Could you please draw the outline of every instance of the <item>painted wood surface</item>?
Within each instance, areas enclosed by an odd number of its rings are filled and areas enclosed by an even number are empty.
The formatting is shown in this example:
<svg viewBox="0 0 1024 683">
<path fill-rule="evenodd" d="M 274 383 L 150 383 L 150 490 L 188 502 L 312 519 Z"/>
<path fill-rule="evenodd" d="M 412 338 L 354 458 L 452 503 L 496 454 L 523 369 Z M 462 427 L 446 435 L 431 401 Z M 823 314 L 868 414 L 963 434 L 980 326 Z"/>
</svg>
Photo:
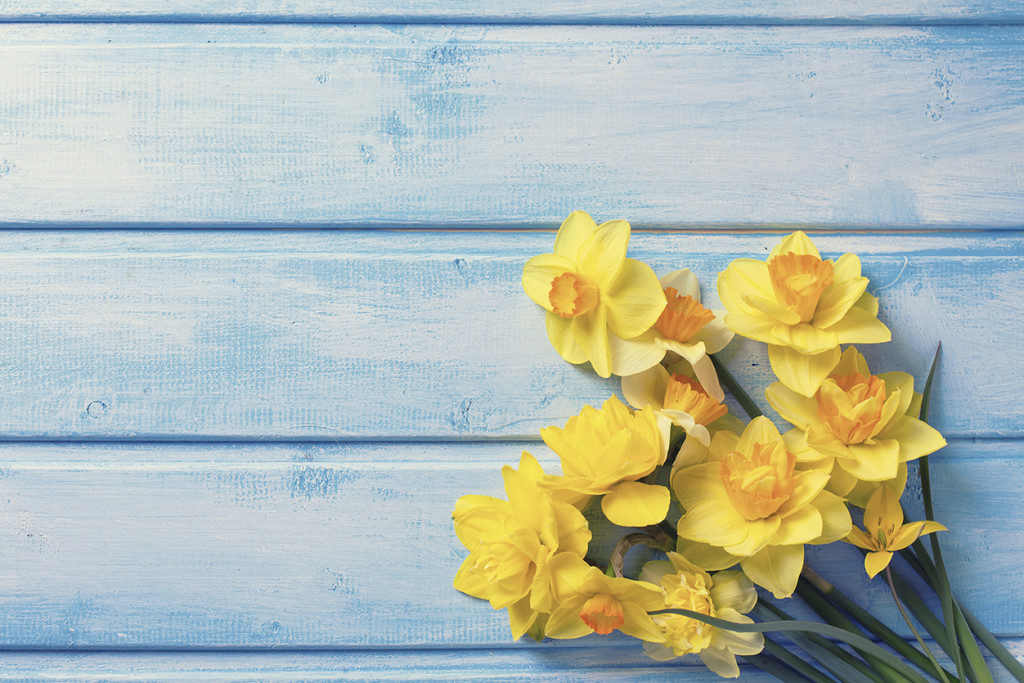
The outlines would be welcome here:
<svg viewBox="0 0 1024 683">
<path fill-rule="evenodd" d="M 930 28 L 490 26 L 9 25 L 0 26 L 0 171 L 0 220 L 12 226 L 62 224 L 411 226 L 554 226 L 573 209 L 628 216 L 642 227 L 788 224 L 884 227 L 1020 227 L 1024 208 L 1024 28 L 991 26 Z"/>
<path fill-rule="evenodd" d="M 619 390 L 617 384 L 563 363 L 546 344 L 540 311 L 519 289 L 521 263 L 551 247 L 552 229 L 573 208 L 635 223 L 631 253 L 663 272 L 686 266 L 697 272 L 712 303 L 714 274 L 737 256 L 763 256 L 790 225 L 820 228 L 813 238 L 827 255 L 858 252 L 897 341 L 868 351 L 869 359 L 922 377 L 938 340 L 945 350 L 932 420 L 951 441 L 933 460 L 935 495 L 955 588 L 970 609 L 1024 656 L 1024 592 L 1018 578 L 1024 546 L 1024 399 L 1020 387 L 1024 311 L 1019 283 L 1024 257 L 1024 7 L 1019 2 L 815 3 L 645 3 L 642 10 L 605 2 L 460 5 L 422 0 L 364 3 L 242 1 L 214 9 L 188 0 L 162 3 L 0 2 L 0 248 L 0 680 L 297 680 L 433 679 L 718 680 L 698 665 L 653 663 L 628 639 L 511 644 L 505 615 L 452 590 L 451 577 L 465 553 L 451 531 L 450 510 L 461 493 L 501 494 L 499 468 L 527 449 L 553 464 L 536 432 Z M 809 553 L 809 562 L 894 625 L 899 623 L 885 594 L 862 578 L 855 550 L 829 547 Z M 764 349 L 740 342 L 722 356 L 748 386 L 768 380 Z M 597 547 L 610 547 L 617 530 L 597 529 Z"/>
<path fill-rule="evenodd" d="M 456 593 L 450 583 L 466 552 L 452 533 L 450 513 L 456 499 L 467 492 L 503 497 L 499 467 L 516 463 L 523 448 L 535 453 L 553 471 L 558 462 L 542 444 L 514 442 L 497 444 L 214 444 L 11 444 L 0 447 L 0 517 L 6 564 L 0 573 L 0 598 L 6 606 L 0 628 L 0 646 L 11 648 L 376 647 L 511 647 L 507 616 L 481 601 Z M 955 529 L 943 541 L 952 582 L 964 604 L 998 634 L 1024 633 L 1024 589 L 1019 580 L 1019 557 L 1024 544 L 1024 503 L 1008 479 L 1019 482 L 1024 475 L 1020 442 L 955 440 L 932 464 L 937 515 Z M 867 581 L 858 550 L 849 545 L 809 549 L 807 563 L 898 631 L 906 632 L 881 581 Z M 625 531 L 608 526 L 596 511 L 589 514 L 595 535 L 590 553 L 604 557 Z M 599 639 L 560 645 L 601 647 Z"/>
<path fill-rule="evenodd" d="M 911 3 L 897 0 L 871 0 L 867 2 L 812 2 L 808 0 L 730 0 L 712 3 L 689 0 L 674 2 L 648 0 L 641 4 L 598 0 L 576 2 L 565 0 L 509 2 L 505 0 L 486 0 L 471 3 L 454 0 L 391 0 L 385 4 L 363 1 L 296 0 L 286 3 L 250 0 L 213 4 L 194 0 L 148 3 L 137 0 L 6 0 L 0 7 L 0 21 L 145 21 L 306 22 L 489 23 L 669 24 L 858 23 L 888 23 L 911 24 L 1020 23 L 1024 18 L 1024 4 L 1017 0 L 928 0 Z"/>
<path fill-rule="evenodd" d="M 9 438 L 260 439 L 360 440 L 536 438 L 540 427 L 561 423 L 586 403 L 601 404 L 619 385 L 561 360 L 547 341 L 541 309 L 524 296 L 519 279 L 526 259 L 552 249 L 552 233 L 333 231 L 295 232 L 57 232 L 1 234 L 0 308 L 5 312 L 5 354 L 0 362 L 5 390 L 0 396 L 0 432 Z M 1024 307 L 1017 284 L 1024 261 L 1024 240 L 1014 233 L 860 235 L 835 233 L 814 235 L 824 254 L 858 253 L 881 303 L 881 317 L 894 329 L 894 343 L 864 349 L 868 357 L 923 378 L 937 342 L 945 351 L 933 422 L 950 437 L 1024 436 L 1020 383 L 1019 339 L 1024 337 Z M 700 277 L 707 301 L 716 306 L 715 275 L 737 256 L 762 257 L 780 238 L 780 234 L 640 234 L 634 234 L 630 252 L 663 274 L 687 266 Z M 750 386 L 767 386 L 771 378 L 764 345 L 737 340 L 722 356 Z"/>
</svg>

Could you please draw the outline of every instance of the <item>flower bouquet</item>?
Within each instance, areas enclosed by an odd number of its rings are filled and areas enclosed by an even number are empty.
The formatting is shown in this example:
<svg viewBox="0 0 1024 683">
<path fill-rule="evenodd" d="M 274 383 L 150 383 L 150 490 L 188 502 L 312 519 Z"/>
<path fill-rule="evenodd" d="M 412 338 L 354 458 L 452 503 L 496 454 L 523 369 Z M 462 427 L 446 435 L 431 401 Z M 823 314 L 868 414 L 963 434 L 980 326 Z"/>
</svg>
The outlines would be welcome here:
<svg viewBox="0 0 1024 683">
<path fill-rule="evenodd" d="M 588 363 L 600 377 L 620 376 L 627 405 L 612 395 L 600 409 L 587 405 L 564 425 L 541 429 L 541 438 L 560 460 L 561 474 L 545 472 L 530 452 L 501 472 L 507 499 L 468 494 L 455 502 L 454 530 L 470 553 L 455 576 L 454 588 L 507 610 L 513 637 L 565 639 L 619 631 L 640 640 L 648 656 L 661 661 L 694 654 L 721 677 L 739 677 L 737 657 L 785 681 L 992 681 L 983 646 L 1019 681 L 1024 681 L 1024 668 L 952 595 L 936 533 L 947 529 L 933 518 L 927 457 L 947 443 L 925 420 L 935 362 L 920 394 L 907 372 L 874 372 L 856 346 L 890 341 L 856 254 L 825 260 L 804 232 L 785 236 L 764 261 L 740 257 L 719 274 L 717 288 L 725 311 L 711 311 L 701 303 L 698 279 L 686 268 L 659 277 L 645 263 L 625 257 L 631 228 L 621 219 L 598 224 L 578 210 L 559 227 L 552 253 L 535 256 L 524 265 L 522 283 L 526 294 L 544 309 L 548 337 L 555 350 L 571 364 Z M 917 643 L 904 639 L 805 565 L 805 546 L 839 542 L 861 548 L 868 577 L 882 576 Z M 767 403 L 790 425 L 781 433 L 715 356 L 737 334 L 765 344 L 776 381 L 762 391 Z M 926 519 L 907 522 L 900 502 L 913 460 L 921 481 Z M 608 557 L 593 557 L 591 523 L 603 521 L 626 529 Z M 822 621 L 793 620 L 781 605 L 796 594 Z M 661 556 L 627 572 L 626 553 L 639 544 Z M 920 577 L 916 588 L 890 566 L 895 553 Z M 728 410 L 725 388 L 749 418 L 744 422 Z M 932 610 L 920 591 L 933 591 L 941 610 Z M 931 638 L 931 647 L 917 629 L 908 610 Z"/>
</svg>

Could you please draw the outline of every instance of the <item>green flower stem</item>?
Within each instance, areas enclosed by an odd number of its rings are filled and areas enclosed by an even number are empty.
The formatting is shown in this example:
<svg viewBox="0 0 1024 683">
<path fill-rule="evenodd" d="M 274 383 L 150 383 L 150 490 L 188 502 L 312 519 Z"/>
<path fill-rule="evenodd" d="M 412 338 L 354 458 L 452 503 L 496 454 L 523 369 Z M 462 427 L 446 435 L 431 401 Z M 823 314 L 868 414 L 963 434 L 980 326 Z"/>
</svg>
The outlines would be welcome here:
<svg viewBox="0 0 1024 683">
<path fill-rule="evenodd" d="M 895 603 L 904 619 L 923 650 L 944 683 L 949 683 L 949 679 L 945 675 L 944 671 L 934 656 L 921 637 L 903 606 L 898 595 L 894 584 L 890 567 L 886 566 L 885 571 L 886 578 L 892 594 Z"/>
<path fill-rule="evenodd" d="M 798 593 L 802 585 L 808 587 L 804 590 L 813 590 L 851 616 L 898 653 L 923 670 L 939 680 L 938 676 L 932 672 L 932 665 L 928 657 L 898 634 L 858 605 L 854 601 L 807 567 L 805 567 L 798 586 Z M 955 674 L 943 669 L 947 676 L 955 678 Z"/>
<path fill-rule="evenodd" d="M 834 626 L 859 634 L 864 635 L 863 630 L 852 620 L 844 614 L 834 605 L 830 602 L 806 580 L 800 580 L 795 591 L 824 621 Z M 899 681 L 906 681 L 906 679 L 882 661 L 865 654 L 864 659 L 877 670 L 889 679 Z"/>
<path fill-rule="evenodd" d="M 853 655 L 821 635 L 818 628 L 833 628 L 814 622 L 802 622 L 812 624 L 815 628 L 799 630 L 789 635 L 790 640 L 805 651 L 825 668 L 840 680 L 848 683 L 852 681 L 882 683 L 897 683 L 883 677 Z M 772 604 L 762 600 L 755 606 L 755 613 L 764 620 L 766 613 L 785 620 L 777 623 L 798 623 L 791 616 Z M 836 629 L 847 635 L 856 635 L 841 629 Z"/>
<path fill-rule="evenodd" d="M 937 534 L 931 534 L 930 539 L 936 567 L 934 587 L 940 599 L 947 638 L 953 645 L 953 652 L 949 653 L 955 665 L 958 676 L 962 678 L 965 672 L 961 649 L 958 644 L 958 636 L 953 609 L 951 592 Z M 925 516 L 926 520 L 934 520 L 934 513 L 930 482 L 929 458 L 926 454 L 918 460 Z M 941 351 L 941 341 L 937 346 L 923 390 L 919 419 L 926 422 L 928 414 L 935 376 Z M 977 680 L 972 676 L 972 680 Z"/>
<path fill-rule="evenodd" d="M 777 659 L 763 654 L 755 655 L 740 656 L 744 661 L 779 679 L 780 681 L 798 683 L 814 683 L 816 682 L 800 674 Z M 833 683 L 830 679 L 826 679 Z"/>
<path fill-rule="evenodd" d="M 897 574 L 893 572 L 892 579 L 898 592 L 902 597 L 905 606 L 917 620 L 928 632 L 936 643 L 949 655 L 950 643 L 947 638 L 945 627 L 942 623 L 932 612 L 923 600 L 905 580 Z"/>
<path fill-rule="evenodd" d="M 783 647 L 769 638 L 765 637 L 765 652 L 782 662 L 807 680 L 813 683 L 835 683 L 834 679 L 823 673 L 812 665 Z"/>
<path fill-rule="evenodd" d="M 721 361 L 714 356 L 709 354 L 720 380 L 734 397 L 746 413 L 750 419 L 764 415 L 763 413 Z"/>
</svg>

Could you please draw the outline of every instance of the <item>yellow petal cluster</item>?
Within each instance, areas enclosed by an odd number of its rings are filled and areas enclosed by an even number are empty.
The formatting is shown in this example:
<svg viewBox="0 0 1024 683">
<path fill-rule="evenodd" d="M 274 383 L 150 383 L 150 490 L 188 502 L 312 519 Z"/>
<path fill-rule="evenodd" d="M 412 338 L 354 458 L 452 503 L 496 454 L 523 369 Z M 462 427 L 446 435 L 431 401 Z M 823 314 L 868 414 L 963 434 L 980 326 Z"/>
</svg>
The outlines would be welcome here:
<svg viewBox="0 0 1024 683">
<path fill-rule="evenodd" d="M 680 608 L 739 623 L 752 623 L 752 619 L 744 615 L 756 605 L 757 596 L 752 582 L 740 572 L 734 571 L 717 572 L 714 577 L 678 553 L 668 553 L 668 560 L 645 563 L 640 576 L 641 580 L 659 584 L 664 592 L 666 608 Z M 673 614 L 656 614 L 651 617 L 664 636 L 664 643 L 646 642 L 644 648 L 647 655 L 656 660 L 665 661 L 687 654 L 697 653 L 708 667 L 721 677 L 734 678 L 740 676 L 735 655 L 747 656 L 761 652 L 764 645 L 763 635 L 755 633 L 739 633 L 718 628 L 683 615 Z"/>
<path fill-rule="evenodd" d="M 811 396 L 840 358 L 839 344 L 888 342 L 892 333 L 877 318 L 878 300 L 865 291 L 869 280 L 861 276 L 860 260 L 854 254 L 845 254 L 836 260 L 822 260 L 818 251 L 806 234 L 798 231 L 786 237 L 770 254 L 767 262 L 750 259 L 736 259 L 718 277 L 718 293 L 728 312 L 724 322 L 737 334 L 768 344 L 769 358 L 774 372 L 786 386 L 804 396 Z"/>
<path fill-rule="evenodd" d="M 825 490 L 829 474 L 817 469 L 803 471 L 795 469 L 795 457 L 787 448 L 778 431 L 767 418 L 759 417 L 748 423 L 741 436 L 729 431 L 717 431 L 707 451 L 705 461 L 675 470 L 671 478 L 672 488 L 686 512 L 676 526 L 680 539 L 711 547 L 713 554 L 730 556 L 755 583 L 769 589 L 778 599 L 792 594 L 803 565 L 804 544 L 824 544 L 846 537 L 851 527 L 850 515 L 842 499 Z"/>
<path fill-rule="evenodd" d="M 667 514 L 671 496 L 666 487 L 639 482 L 666 461 L 670 422 L 658 418 L 650 407 L 633 412 L 613 396 L 606 401 L 600 410 L 586 405 L 579 415 L 570 418 L 564 428 L 550 427 L 541 430 L 542 439 L 560 458 L 563 476 L 547 475 L 541 480 L 541 485 L 556 490 L 567 490 L 589 496 L 602 495 L 602 511 L 612 523 L 622 526 L 640 527 L 661 522 Z"/>
<path fill-rule="evenodd" d="M 904 518 L 902 509 L 899 502 L 899 494 L 888 486 L 879 486 L 868 502 L 864 512 L 864 530 L 854 527 L 848 537 L 844 540 L 868 551 L 865 557 L 865 569 L 869 577 L 873 578 L 889 565 L 894 552 L 906 548 L 924 534 L 947 530 L 944 525 L 933 521 L 920 521 L 903 524 Z"/>
<path fill-rule="evenodd" d="M 678 374 L 670 374 L 662 365 L 656 365 L 648 370 L 622 378 L 622 390 L 628 402 L 636 408 L 650 407 L 658 413 L 685 430 L 687 434 L 707 446 L 710 440 L 709 425 L 726 415 L 728 411 L 727 407 L 708 394 L 704 387 L 694 379 Z"/>
<path fill-rule="evenodd" d="M 632 341 L 654 325 L 666 305 L 665 296 L 655 274 L 645 263 L 625 257 L 631 230 L 627 221 L 613 220 L 598 225 L 586 212 L 576 211 L 566 218 L 557 233 L 553 253 L 534 256 L 524 266 L 522 284 L 527 295 L 546 310 L 546 323 L 549 340 L 564 359 L 576 365 L 590 360 L 595 371 L 602 377 L 633 374 L 657 364 L 666 351 L 655 345 Z"/>
<path fill-rule="evenodd" d="M 947 444 L 941 434 L 915 416 L 919 406 L 919 395 L 915 395 L 912 378 L 908 373 L 894 372 L 872 375 L 866 360 L 852 345 L 844 351 L 840 360 L 812 397 L 805 397 L 777 381 L 765 391 L 769 403 L 781 416 L 796 427 L 785 435 L 785 441 L 799 460 L 833 472 L 828 489 L 862 506 L 879 482 L 896 480 L 901 474 L 900 465 L 933 452 Z M 870 487 L 862 487 L 852 494 L 860 482 L 872 483 Z"/>
<path fill-rule="evenodd" d="M 663 593 L 658 586 L 650 583 L 605 575 L 601 570 L 589 565 L 576 555 L 565 553 L 554 557 L 551 562 L 551 568 L 557 605 L 548 618 L 545 632 L 546 636 L 559 639 L 579 638 L 594 633 L 605 635 L 616 630 L 645 641 L 661 642 L 663 635 L 647 613 L 664 607 Z"/>
<path fill-rule="evenodd" d="M 453 518 L 457 537 L 470 552 L 455 576 L 453 587 L 472 596 L 488 600 L 494 609 L 508 608 L 513 637 L 517 639 L 530 629 L 540 614 L 550 612 L 554 605 L 551 583 L 550 559 L 559 553 L 580 557 L 585 555 L 591 536 L 586 520 L 576 508 L 568 503 L 556 501 L 529 476 L 507 466 L 501 469 L 508 501 L 483 495 L 463 495 L 456 503 Z"/>
</svg>

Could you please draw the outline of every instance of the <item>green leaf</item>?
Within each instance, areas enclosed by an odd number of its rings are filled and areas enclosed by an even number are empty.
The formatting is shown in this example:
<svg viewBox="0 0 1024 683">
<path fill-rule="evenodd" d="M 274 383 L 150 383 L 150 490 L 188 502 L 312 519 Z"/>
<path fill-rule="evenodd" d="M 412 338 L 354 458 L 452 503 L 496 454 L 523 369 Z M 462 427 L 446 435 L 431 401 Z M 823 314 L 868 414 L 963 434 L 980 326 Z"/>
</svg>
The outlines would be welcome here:
<svg viewBox="0 0 1024 683">
<path fill-rule="evenodd" d="M 835 683 L 834 679 L 820 671 L 813 666 L 769 638 L 765 636 L 765 651 L 786 665 L 812 683 Z"/>
<path fill-rule="evenodd" d="M 796 683 L 815 683 L 817 682 L 800 674 L 779 660 L 763 654 L 755 655 L 740 656 L 743 660 L 769 674 L 774 676 L 778 679 L 787 683 L 791 682 Z M 834 683 L 830 678 L 828 683 Z"/>
</svg>

